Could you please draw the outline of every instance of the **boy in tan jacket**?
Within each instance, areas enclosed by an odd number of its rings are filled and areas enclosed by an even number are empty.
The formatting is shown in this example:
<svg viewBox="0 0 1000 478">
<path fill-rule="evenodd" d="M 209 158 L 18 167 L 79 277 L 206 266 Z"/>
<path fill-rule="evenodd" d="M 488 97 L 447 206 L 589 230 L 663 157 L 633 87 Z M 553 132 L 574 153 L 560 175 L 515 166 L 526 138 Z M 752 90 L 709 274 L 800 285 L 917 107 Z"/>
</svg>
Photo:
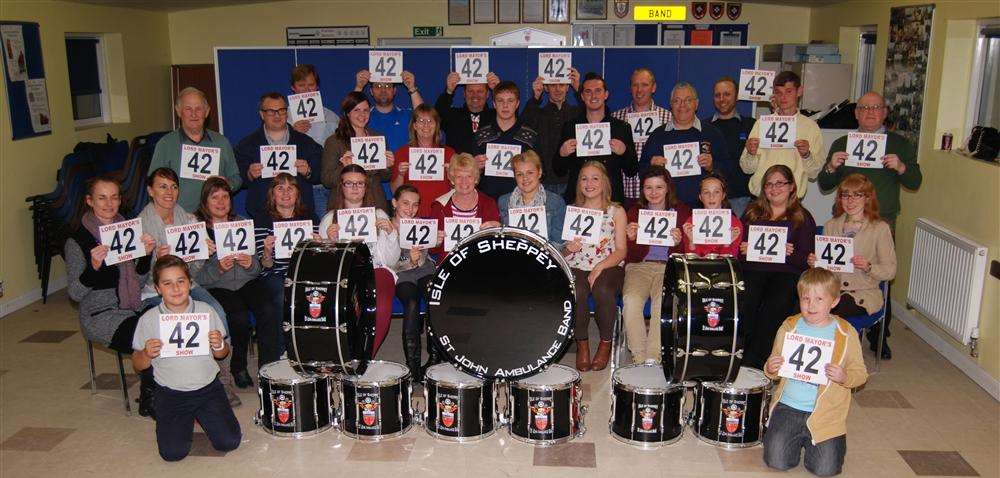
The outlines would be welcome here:
<svg viewBox="0 0 1000 478">
<path fill-rule="evenodd" d="M 857 332 L 848 322 L 830 313 L 840 298 L 839 283 L 835 274 L 824 269 L 812 268 L 803 273 L 798 283 L 801 313 L 788 318 L 777 331 L 771 355 L 765 366 L 765 372 L 770 379 L 780 378 L 772 399 L 767 431 L 764 438 L 764 461 L 769 467 L 784 470 L 798 466 L 803 447 L 805 451 L 804 467 L 817 476 L 833 476 L 841 472 L 846 451 L 846 419 L 851 399 L 851 390 L 865 383 L 868 376 L 862 356 Z M 798 335 L 786 341 L 786 334 Z"/>
</svg>

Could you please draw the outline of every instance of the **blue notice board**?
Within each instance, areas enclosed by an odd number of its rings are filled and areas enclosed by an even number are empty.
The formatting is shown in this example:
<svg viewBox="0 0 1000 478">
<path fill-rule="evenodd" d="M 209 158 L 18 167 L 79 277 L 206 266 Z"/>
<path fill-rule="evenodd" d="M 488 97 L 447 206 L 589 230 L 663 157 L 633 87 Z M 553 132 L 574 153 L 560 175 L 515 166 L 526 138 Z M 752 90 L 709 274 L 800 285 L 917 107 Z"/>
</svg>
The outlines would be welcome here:
<svg viewBox="0 0 1000 478">
<path fill-rule="evenodd" d="M 34 103 L 48 105 L 47 92 L 45 86 L 45 77 L 38 23 L 20 22 L 0 22 L 0 31 L 4 32 L 2 38 L 3 44 L 4 74 L 13 140 L 28 138 L 41 135 L 51 134 L 51 125 L 50 108 L 46 107 L 42 110 L 36 111 L 36 117 L 32 119 L 32 113 L 29 107 L 29 90 Z M 36 98 L 36 94 L 46 96 Z M 19 29 L 19 35 L 14 32 Z"/>
</svg>

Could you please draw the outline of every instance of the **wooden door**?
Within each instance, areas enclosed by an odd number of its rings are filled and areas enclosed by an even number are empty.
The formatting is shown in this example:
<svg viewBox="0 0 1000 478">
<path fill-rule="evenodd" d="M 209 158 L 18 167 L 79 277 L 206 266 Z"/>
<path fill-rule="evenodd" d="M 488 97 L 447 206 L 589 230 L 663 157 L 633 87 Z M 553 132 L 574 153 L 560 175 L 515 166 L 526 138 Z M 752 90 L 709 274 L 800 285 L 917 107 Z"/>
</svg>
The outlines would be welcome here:
<svg viewBox="0 0 1000 478">
<path fill-rule="evenodd" d="M 194 87 L 204 92 L 208 100 L 211 110 L 206 122 L 206 128 L 215 131 L 220 131 L 217 116 L 218 106 L 215 75 L 213 64 L 190 64 L 188 65 L 171 65 L 171 73 L 172 95 L 171 99 L 172 105 L 175 101 L 177 94 L 186 87 Z M 173 123 L 175 130 L 178 126 L 178 118 L 174 114 Z"/>
</svg>

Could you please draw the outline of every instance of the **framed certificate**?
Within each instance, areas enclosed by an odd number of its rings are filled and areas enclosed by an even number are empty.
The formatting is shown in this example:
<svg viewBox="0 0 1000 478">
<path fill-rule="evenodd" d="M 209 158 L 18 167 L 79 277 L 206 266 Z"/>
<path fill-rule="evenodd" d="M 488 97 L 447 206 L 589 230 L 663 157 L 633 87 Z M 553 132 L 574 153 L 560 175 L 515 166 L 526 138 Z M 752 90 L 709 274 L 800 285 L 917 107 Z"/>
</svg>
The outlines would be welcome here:
<svg viewBox="0 0 1000 478">
<path fill-rule="evenodd" d="M 448 19 L 449 25 L 469 25 L 471 14 L 469 0 L 448 0 Z"/>
<path fill-rule="evenodd" d="M 576 20 L 607 20 L 607 0 L 576 0 Z"/>
<path fill-rule="evenodd" d="M 504 24 L 519 23 L 521 22 L 520 6 L 520 0 L 497 0 L 498 19 L 498 23 Z"/>
<path fill-rule="evenodd" d="M 473 0 L 473 17 L 474 23 L 496 23 L 496 5 L 494 0 Z"/>
<path fill-rule="evenodd" d="M 521 0 L 521 21 L 524 23 L 544 23 L 545 19 L 545 0 Z"/>
</svg>

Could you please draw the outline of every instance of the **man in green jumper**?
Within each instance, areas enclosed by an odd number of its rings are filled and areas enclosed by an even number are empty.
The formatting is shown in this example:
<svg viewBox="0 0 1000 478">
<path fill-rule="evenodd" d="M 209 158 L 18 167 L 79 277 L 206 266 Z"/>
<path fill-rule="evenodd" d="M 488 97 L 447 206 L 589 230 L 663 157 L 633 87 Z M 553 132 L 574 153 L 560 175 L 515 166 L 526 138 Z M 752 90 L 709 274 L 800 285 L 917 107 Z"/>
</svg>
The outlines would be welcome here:
<svg viewBox="0 0 1000 478">
<path fill-rule="evenodd" d="M 900 135 L 886 130 L 883 124 L 888 112 L 883 97 L 875 92 L 867 92 L 859 99 L 854 112 L 858 122 L 858 132 L 886 134 L 886 155 L 881 158 L 882 168 L 863 168 L 844 165 L 848 155 L 846 151 L 847 136 L 842 137 L 833 142 L 825 165 L 817 179 L 821 190 L 828 191 L 835 189 L 843 178 L 853 173 L 859 173 L 865 176 L 873 183 L 878 201 L 880 214 L 895 234 L 895 222 L 900 210 L 900 185 L 914 191 L 918 189 L 922 181 L 922 175 L 917 160 L 916 147 Z M 871 328 L 868 335 L 872 351 L 876 350 L 878 329 Z M 891 316 L 891 306 L 887 306 L 885 322 L 885 337 L 889 337 L 889 327 Z M 882 359 L 891 359 L 891 353 L 887 343 L 883 343 Z"/>
<path fill-rule="evenodd" d="M 211 176 L 221 176 L 228 180 L 230 186 L 235 193 L 241 186 L 241 177 L 230 142 L 220 133 L 205 128 L 205 122 L 210 110 L 207 100 L 203 92 L 193 87 L 187 87 L 180 91 L 176 99 L 174 110 L 180 121 L 181 127 L 167 134 L 157 142 L 149 169 L 149 175 L 162 166 L 174 170 L 180 178 L 178 204 L 191 214 L 199 207 L 202 187 L 204 180 Z"/>
</svg>

